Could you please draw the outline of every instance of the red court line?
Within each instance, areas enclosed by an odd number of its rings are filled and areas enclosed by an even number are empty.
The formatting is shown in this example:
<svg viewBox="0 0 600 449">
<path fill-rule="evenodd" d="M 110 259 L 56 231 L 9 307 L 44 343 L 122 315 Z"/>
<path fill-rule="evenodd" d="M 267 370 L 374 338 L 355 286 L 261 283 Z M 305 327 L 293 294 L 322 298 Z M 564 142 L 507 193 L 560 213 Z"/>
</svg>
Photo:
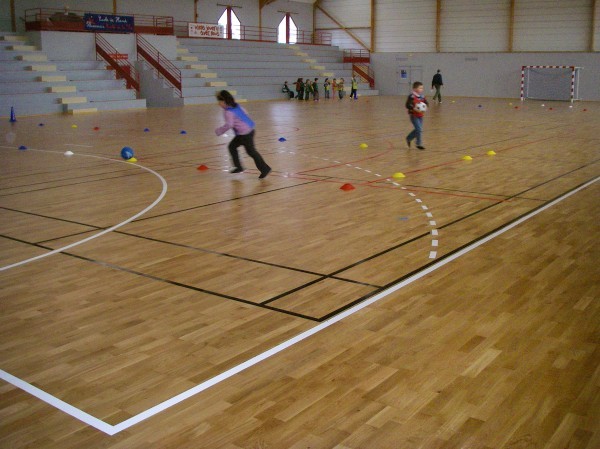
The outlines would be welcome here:
<svg viewBox="0 0 600 449">
<path fill-rule="evenodd" d="M 451 161 L 444 163 L 404 172 L 410 174 L 424 171 L 436 168 L 454 164 L 463 162 L 461 158 L 458 160 Z M 509 147 L 496 150 L 496 152 L 501 152 L 505 151 L 519 147 L 555 138 L 557 136 L 551 136 L 553 137 L 548 137 L 540 139 L 533 141 L 527 142 Z M 375 183 L 382 181 L 381 179 L 369 181 Z M 475 157 L 483 156 L 483 154 L 480 154 Z M 480 146 L 485 146 L 484 144 Z"/>
<path fill-rule="evenodd" d="M 482 200 L 498 202 L 512 201 L 508 199 L 494 198 L 464 194 L 460 194 L 445 192 L 432 191 L 412 188 L 405 188 L 406 191 L 413 192 L 429 193 L 435 195 L 440 195 L 453 197 L 477 199 Z M 288 179 L 294 179 L 310 181 L 322 183 L 331 183 L 341 185 L 349 183 L 345 181 L 339 181 L 331 179 L 323 179 L 311 177 L 298 176 L 297 174 L 280 175 L 271 171 L 268 177 L 278 177 Z M 362 187 L 400 190 L 398 186 L 384 185 L 372 185 L 370 180 L 366 182 L 358 182 L 360 183 L 353 182 L 352 185 Z M 243 174 L 257 175 L 259 172 L 245 170 Z M 223 171 L 224 170 L 208 168 L 211 170 Z"/>
<path fill-rule="evenodd" d="M 329 168 L 337 167 L 342 166 L 347 164 L 351 164 L 368 160 L 376 158 L 386 154 L 393 150 L 393 143 L 388 141 L 387 143 L 388 147 L 390 147 L 387 151 L 368 157 L 357 160 L 344 162 L 337 164 L 332 165 L 298 172 L 295 174 L 302 174 L 315 171 L 322 170 Z"/>
</svg>

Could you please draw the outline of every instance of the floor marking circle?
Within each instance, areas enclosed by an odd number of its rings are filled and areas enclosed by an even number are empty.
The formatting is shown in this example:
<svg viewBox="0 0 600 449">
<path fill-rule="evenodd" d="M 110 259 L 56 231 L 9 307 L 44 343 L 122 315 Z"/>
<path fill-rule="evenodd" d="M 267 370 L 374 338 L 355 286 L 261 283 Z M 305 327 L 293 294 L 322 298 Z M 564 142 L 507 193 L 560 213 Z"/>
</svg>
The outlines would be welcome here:
<svg viewBox="0 0 600 449">
<path fill-rule="evenodd" d="M 153 170 L 144 166 L 101 156 L 75 153 L 73 156 L 77 156 L 94 158 L 133 165 L 145 170 L 159 178 L 162 184 L 162 190 L 159 196 L 151 204 L 141 211 L 129 218 L 113 226 L 80 241 L 75 242 L 65 246 L 48 252 L 16 263 L 0 267 L 0 272 L 38 260 L 64 251 L 87 242 L 91 240 L 102 236 L 119 228 L 141 216 L 157 205 L 164 197 L 167 191 L 167 182 L 162 176 Z M 29 149 L 26 151 L 43 152 L 64 155 L 63 152 L 57 151 L 34 149 Z"/>
</svg>

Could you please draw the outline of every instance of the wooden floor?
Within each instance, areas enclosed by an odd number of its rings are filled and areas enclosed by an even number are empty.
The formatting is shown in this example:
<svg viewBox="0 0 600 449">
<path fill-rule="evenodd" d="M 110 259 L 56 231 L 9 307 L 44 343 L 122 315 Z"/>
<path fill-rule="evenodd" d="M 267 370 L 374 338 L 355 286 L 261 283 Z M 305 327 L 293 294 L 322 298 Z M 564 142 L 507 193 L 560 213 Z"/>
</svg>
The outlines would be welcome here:
<svg viewBox="0 0 600 449">
<path fill-rule="evenodd" d="M 409 122 L 400 97 L 364 97 L 357 101 L 253 102 L 245 105 L 257 124 L 257 147 L 274 170 L 264 181 L 246 156 L 246 173 L 229 175 L 228 138 L 215 136 L 213 129 L 223 121 L 217 105 L 73 116 L 18 117 L 15 125 L 2 121 L 0 200 L 0 448 L 221 449 L 410 449 L 415 448 L 524 449 L 600 448 L 600 330 L 599 247 L 600 103 L 542 103 L 495 99 L 445 98 L 443 105 L 432 105 L 425 119 L 424 151 L 405 148 Z M 124 162 L 119 156 L 122 146 L 133 147 L 138 163 Z"/>
</svg>

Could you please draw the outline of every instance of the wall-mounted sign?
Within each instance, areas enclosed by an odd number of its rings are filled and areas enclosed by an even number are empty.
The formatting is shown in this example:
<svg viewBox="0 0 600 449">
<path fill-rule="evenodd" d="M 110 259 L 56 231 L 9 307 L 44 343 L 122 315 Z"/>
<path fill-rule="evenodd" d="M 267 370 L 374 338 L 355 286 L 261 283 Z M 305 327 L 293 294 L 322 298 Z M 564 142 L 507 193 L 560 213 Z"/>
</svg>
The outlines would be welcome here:
<svg viewBox="0 0 600 449">
<path fill-rule="evenodd" d="M 105 14 L 86 13 L 84 16 L 84 26 L 86 30 L 101 32 L 110 32 L 127 33 L 134 32 L 134 16 L 109 15 Z"/>
<path fill-rule="evenodd" d="M 215 24 L 197 23 L 188 23 L 188 33 L 189 37 L 221 38 L 225 38 L 225 31 L 223 26 Z"/>
</svg>

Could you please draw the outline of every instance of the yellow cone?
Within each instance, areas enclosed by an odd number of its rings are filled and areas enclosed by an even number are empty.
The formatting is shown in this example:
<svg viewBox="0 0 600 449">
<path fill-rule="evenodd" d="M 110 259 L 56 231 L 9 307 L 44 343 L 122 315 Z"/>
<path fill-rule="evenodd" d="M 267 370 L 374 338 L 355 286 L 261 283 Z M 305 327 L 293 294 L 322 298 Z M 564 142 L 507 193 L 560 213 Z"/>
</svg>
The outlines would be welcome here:
<svg viewBox="0 0 600 449">
<path fill-rule="evenodd" d="M 401 172 L 398 172 L 393 174 L 393 178 L 399 179 L 407 177 Z"/>
<path fill-rule="evenodd" d="M 368 148 L 368 145 L 366 143 L 362 143 L 358 146 L 362 149 L 364 149 Z"/>
<path fill-rule="evenodd" d="M 462 157 L 462 159 L 468 161 L 472 160 L 472 157 L 468 155 L 466 155 Z"/>
<path fill-rule="evenodd" d="M 76 128 L 77 128 L 79 127 L 75 124 L 74 123 L 71 127 L 75 129 Z"/>
<path fill-rule="evenodd" d="M 486 154 L 491 156 L 496 155 L 496 152 L 492 151 L 494 150 L 489 150 Z"/>
<path fill-rule="evenodd" d="M 137 162 L 137 159 L 134 157 L 127 159 L 127 162 Z"/>
</svg>

